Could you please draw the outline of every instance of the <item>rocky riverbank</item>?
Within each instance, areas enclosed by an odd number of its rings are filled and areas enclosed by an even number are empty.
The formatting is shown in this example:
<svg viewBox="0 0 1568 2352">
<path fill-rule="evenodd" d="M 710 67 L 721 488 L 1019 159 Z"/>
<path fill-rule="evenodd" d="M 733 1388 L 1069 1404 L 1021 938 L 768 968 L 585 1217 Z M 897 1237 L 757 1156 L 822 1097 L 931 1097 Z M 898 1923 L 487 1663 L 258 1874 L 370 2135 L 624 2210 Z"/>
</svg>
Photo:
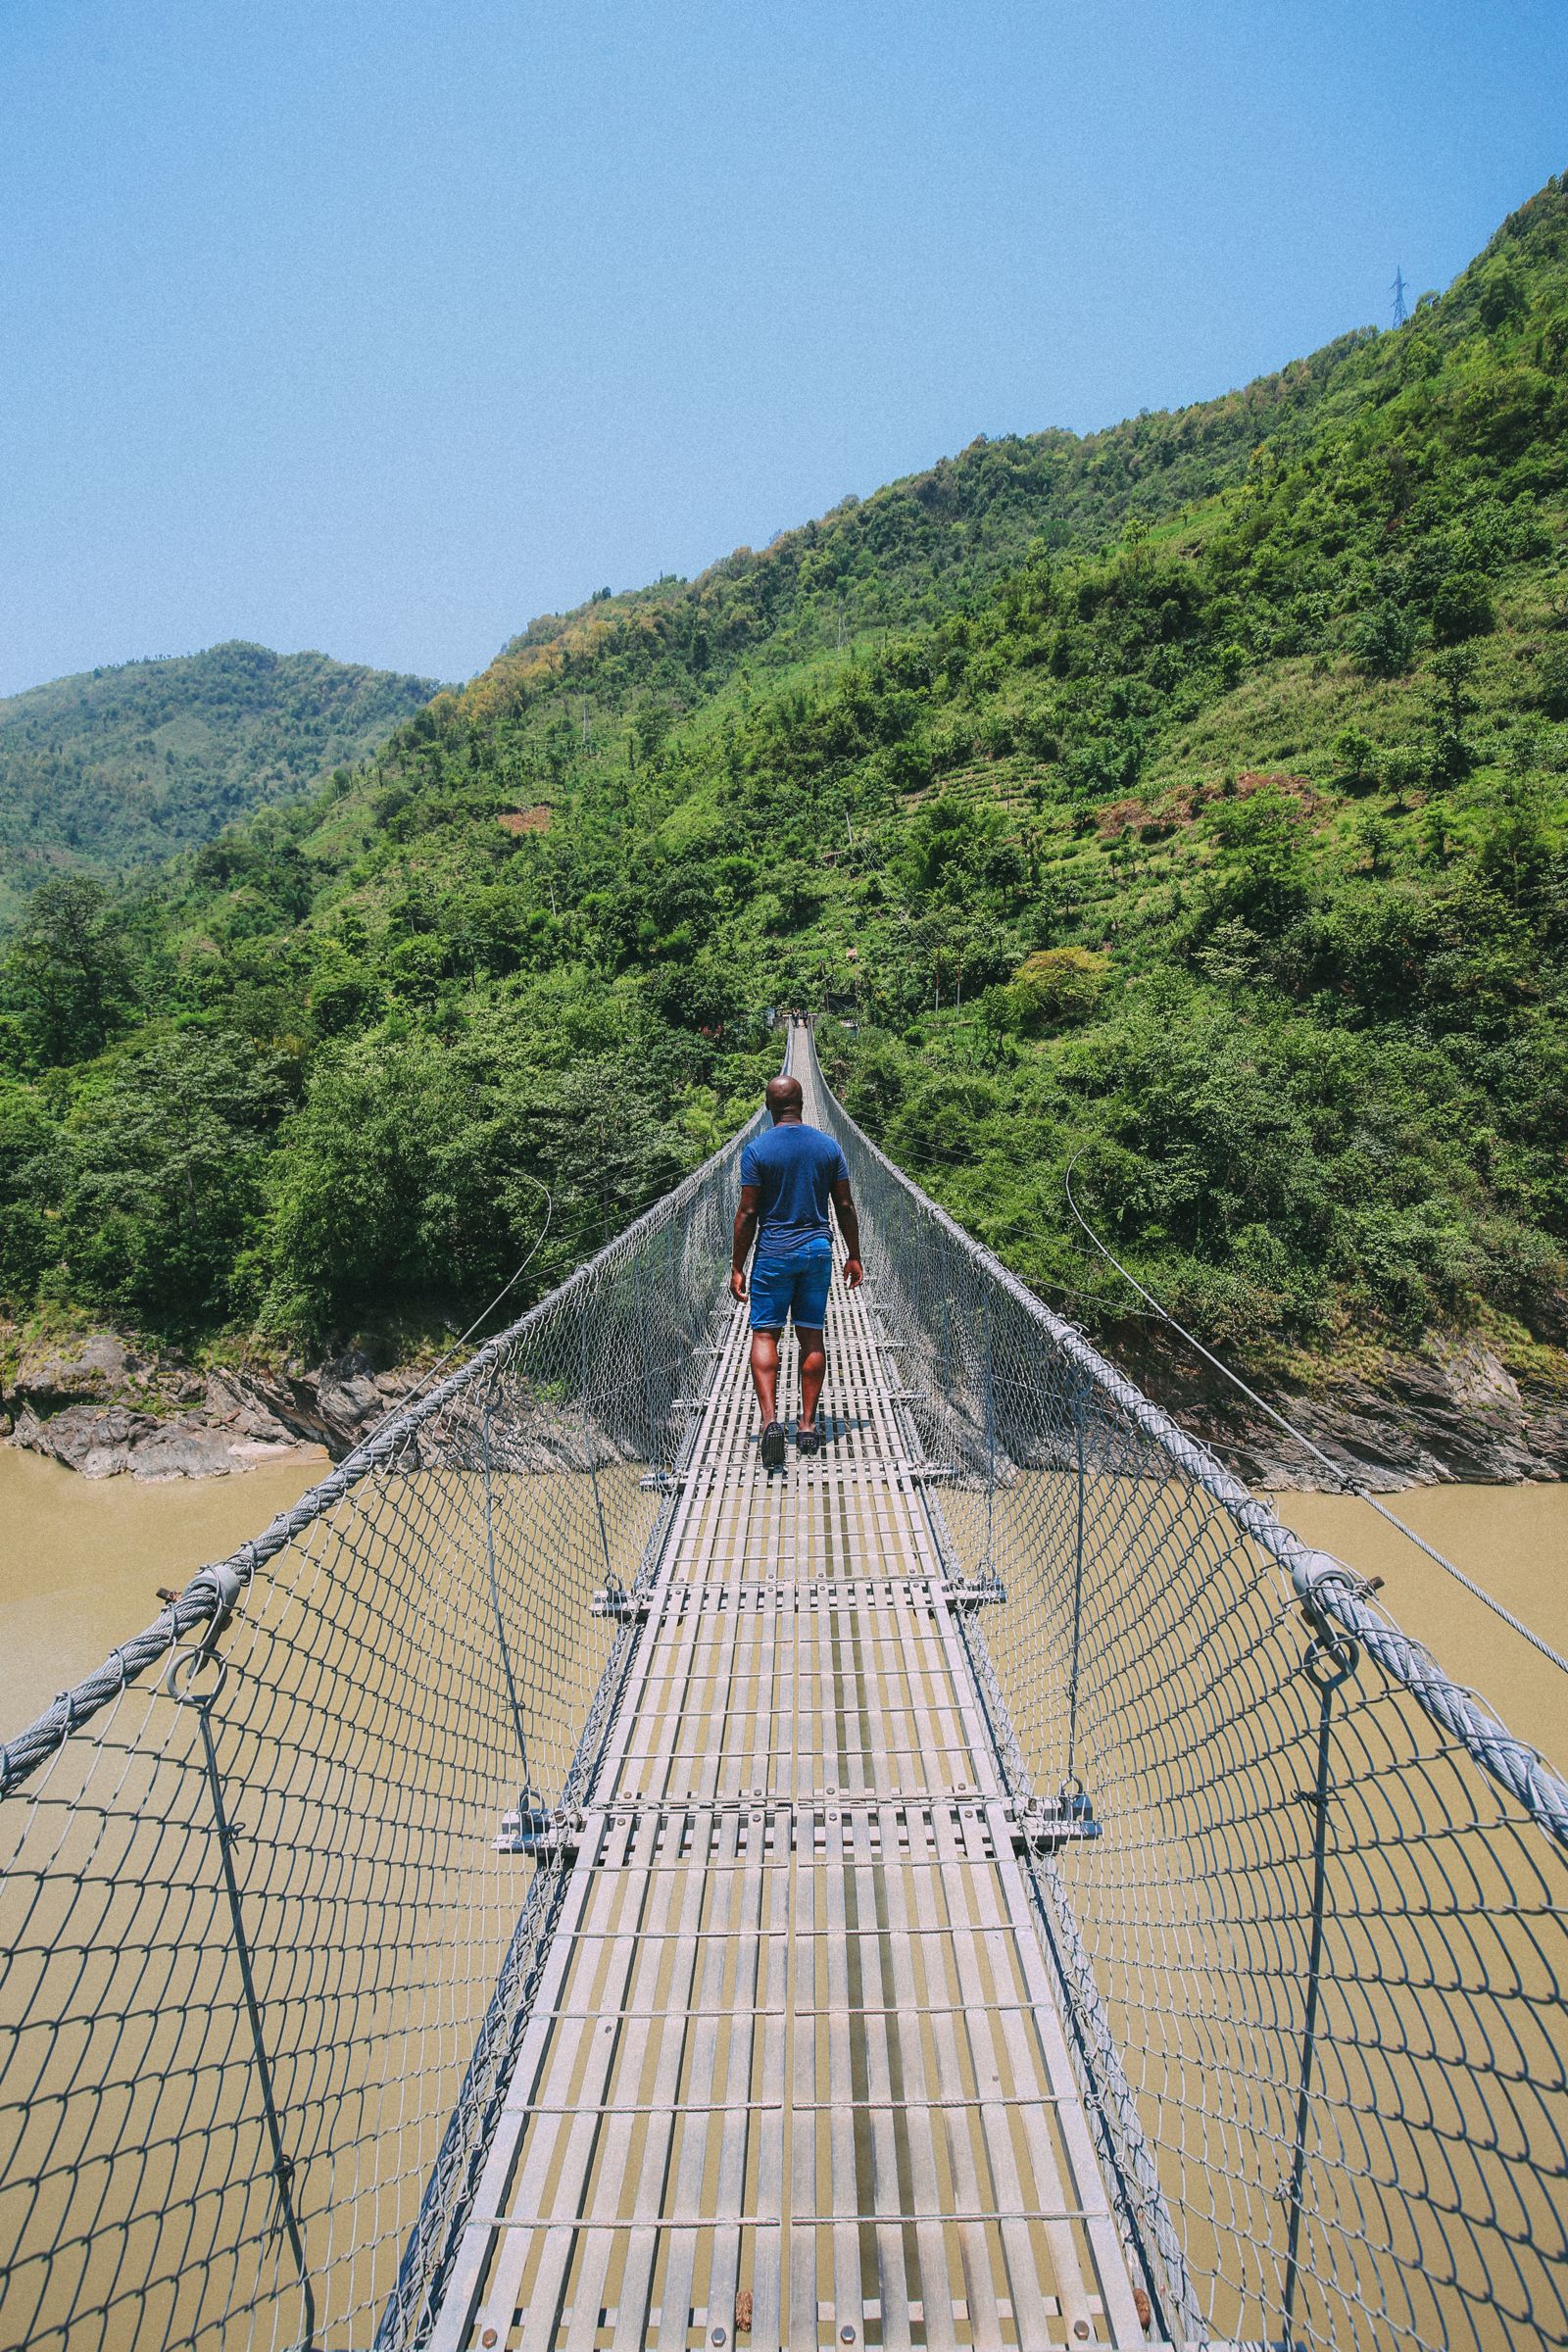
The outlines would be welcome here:
<svg viewBox="0 0 1568 2352">
<path fill-rule="evenodd" d="M 362 1348 L 316 1365 L 255 1362 L 205 1370 L 141 1351 L 115 1334 L 100 1331 L 6 1348 L 10 1372 L 0 1372 L 0 1429 L 10 1441 L 94 1478 L 127 1473 L 142 1480 L 223 1476 L 286 1456 L 302 1445 L 321 1446 L 341 1459 L 409 1393 L 418 1375 L 409 1365 L 377 1365 Z M 1431 1336 L 1419 1351 L 1382 1353 L 1309 1391 L 1275 1382 L 1263 1393 L 1354 1481 L 1377 1493 L 1446 1483 L 1506 1484 L 1568 1479 L 1568 1383 L 1522 1381 L 1481 1341 L 1449 1343 Z M 1334 1491 L 1337 1477 L 1202 1365 L 1147 1351 L 1147 1327 L 1131 1327 L 1106 1341 L 1106 1351 L 1252 1487 L 1282 1491 Z"/>
<path fill-rule="evenodd" d="M 139 1350 L 115 1334 L 101 1330 L 7 1349 L 10 1369 L 0 1376 L 0 1427 L 11 1444 L 46 1455 L 92 1479 L 124 1474 L 148 1481 L 224 1476 L 287 1457 L 304 1446 L 324 1446 L 339 1459 L 404 1398 L 417 1377 L 411 1368 L 378 1368 L 358 1348 L 316 1367 L 262 1364 L 204 1369 Z"/>
<path fill-rule="evenodd" d="M 1430 1334 L 1419 1350 L 1379 1352 L 1351 1371 L 1303 1387 L 1255 1379 L 1251 1384 L 1356 1484 L 1376 1494 L 1447 1483 L 1503 1484 L 1568 1479 L 1568 1381 L 1519 1379 L 1493 1349 L 1474 1338 L 1454 1343 Z M 1127 1349 L 1107 1348 L 1184 1426 L 1205 1440 L 1231 1468 L 1255 1489 L 1332 1493 L 1342 1481 L 1197 1358 L 1182 1363 L 1162 1354 L 1139 1361 L 1138 1336 L 1129 1334 Z"/>
</svg>

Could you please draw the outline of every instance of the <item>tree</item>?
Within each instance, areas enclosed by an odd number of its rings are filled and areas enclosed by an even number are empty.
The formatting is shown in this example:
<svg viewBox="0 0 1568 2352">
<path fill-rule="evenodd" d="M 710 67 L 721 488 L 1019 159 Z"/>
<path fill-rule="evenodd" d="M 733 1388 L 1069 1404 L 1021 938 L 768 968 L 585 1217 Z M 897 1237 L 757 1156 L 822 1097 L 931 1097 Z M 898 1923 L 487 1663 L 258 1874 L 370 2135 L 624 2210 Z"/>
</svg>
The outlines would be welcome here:
<svg viewBox="0 0 1568 2352">
<path fill-rule="evenodd" d="M 39 1058 L 51 1064 L 76 1062 L 100 1053 L 131 1009 L 132 988 L 128 956 L 113 919 L 113 904 L 106 886 L 90 877 L 73 874 L 52 878 L 32 893 L 8 961 L 11 986 L 27 1022 Z"/>
<path fill-rule="evenodd" d="M 156 1034 L 83 1088 L 58 1157 L 63 1202 L 61 1221 L 69 1269 L 81 1294 L 167 1327 L 185 1327 L 218 1321 L 232 1302 L 234 1268 L 252 1235 L 260 1204 L 266 1133 L 281 1104 L 283 1088 L 273 1063 L 239 1036 L 186 1030 Z"/>
<path fill-rule="evenodd" d="M 1460 783 L 1469 773 L 1475 757 L 1465 731 L 1465 722 L 1478 707 L 1470 688 L 1475 671 L 1474 649 L 1459 645 L 1437 655 L 1432 665 L 1433 695 L 1430 718 L 1433 739 L 1431 780 L 1440 789 Z"/>
<path fill-rule="evenodd" d="M 1514 270 L 1505 260 L 1493 265 L 1484 279 L 1478 307 L 1482 321 L 1489 331 L 1495 332 L 1525 315 L 1529 308 L 1528 297 Z"/>
<path fill-rule="evenodd" d="M 1354 632 L 1350 649 L 1358 666 L 1370 676 L 1393 677 L 1407 673 L 1413 662 L 1419 636 L 1419 622 L 1412 609 L 1395 600 L 1386 598 L 1366 611 Z"/>
<path fill-rule="evenodd" d="M 50 1178 L 52 1156 L 59 1133 L 33 1089 L 0 1079 L 0 1297 L 17 1307 L 30 1301 L 38 1279 L 55 1246 L 49 1213 L 58 1197 Z"/>
<path fill-rule="evenodd" d="M 1109 967 L 1108 956 L 1079 947 L 1068 946 L 1039 951 L 1025 959 L 1006 988 L 988 992 L 988 1008 L 996 1000 L 1005 1025 L 1029 1035 L 1037 1035 L 1086 1020 L 1099 1003 Z"/>
<path fill-rule="evenodd" d="M 478 1071 L 432 1035 L 391 1039 L 384 1032 L 325 1050 L 315 1066 L 303 1106 L 284 1126 L 268 1174 L 270 1202 L 269 1250 L 273 1271 L 269 1319 L 315 1337 L 371 1303 L 466 1295 L 514 1263 L 511 1233 L 497 1206 L 511 1154 L 492 1093 Z"/>
<path fill-rule="evenodd" d="M 1218 844 L 1219 914 L 1238 914 L 1262 935 L 1277 933 L 1304 905 L 1307 893 L 1305 831 L 1299 805 L 1289 795 L 1272 786 L 1220 805 L 1211 820 Z"/>
<path fill-rule="evenodd" d="M 1491 585 L 1480 570 L 1472 568 L 1449 573 L 1436 588 L 1430 602 L 1434 633 L 1440 645 L 1452 645 L 1491 631 L 1494 622 L 1494 608 Z"/>
<path fill-rule="evenodd" d="M 1005 812 L 992 802 L 966 801 L 945 795 L 919 809 L 906 827 L 904 846 L 896 864 L 897 876 L 914 899 L 943 893 L 967 897 L 1001 848 L 1009 828 Z"/>
<path fill-rule="evenodd" d="M 1536 680 L 1536 699 L 1541 710 L 1552 720 L 1568 719 L 1568 639 L 1558 637 L 1548 642 L 1540 658 Z"/>
<path fill-rule="evenodd" d="M 1371 789 L 1377 783 L 1376 747 L 1368 736 L 1353 726 L 1348 726 L 1337 735 L 1331 747 L 1341 778 L 1348 788 L 1356 792 Z"/>
<path fill-rule="evenodd" d="M 1357 836 L 1363 853 L 1366 870 L 1376 877 L 1385 871 L 1396 839 L 1395 828 L 1387 817 L 1374 808 L 1362 813 L 1357 829 Z"/>
</svg>

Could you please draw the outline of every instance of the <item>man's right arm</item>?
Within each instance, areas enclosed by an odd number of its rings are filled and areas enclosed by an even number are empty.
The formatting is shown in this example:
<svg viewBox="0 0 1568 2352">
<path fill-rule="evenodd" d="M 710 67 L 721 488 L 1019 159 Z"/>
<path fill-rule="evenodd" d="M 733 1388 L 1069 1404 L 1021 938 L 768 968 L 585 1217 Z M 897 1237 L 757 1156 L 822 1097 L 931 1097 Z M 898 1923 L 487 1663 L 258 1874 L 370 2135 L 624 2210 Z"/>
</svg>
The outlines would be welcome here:
<svg viewBox="0 0 1568 2352">
<path fill-rule="evenodd" d="M 744 1300 L 747 1296 L 745 1270 L 757 1232 L 760 1195 L 760 1187 L 754 1184 L 743 1184 L 733 1225 L 732 1269 L 730 1284 L 732 1295 L 737 1300 Z"/>
<path fill-rule="evenodd" d="M 858 1213 L 849 1179 L 845 1177 L 834 1180 L 831 1190 L 831 1196 L 846 1248 L 845 1277 L 851 1290 L 858 1288 L 863 1280 Z"/>
</svg>

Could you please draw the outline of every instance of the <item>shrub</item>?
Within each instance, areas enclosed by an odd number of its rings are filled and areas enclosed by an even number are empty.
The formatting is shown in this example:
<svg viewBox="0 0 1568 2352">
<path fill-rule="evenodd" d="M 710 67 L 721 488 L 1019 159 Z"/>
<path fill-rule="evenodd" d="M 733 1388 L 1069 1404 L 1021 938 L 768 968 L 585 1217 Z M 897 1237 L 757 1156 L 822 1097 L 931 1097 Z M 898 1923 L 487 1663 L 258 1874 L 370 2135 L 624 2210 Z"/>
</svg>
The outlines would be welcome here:
<svg viewBox="0 0 1568 2352">
<path fill-rule="evenodd" d="M 1568 639 L 1558 637 L 1550 641 L 1543 652 L 1536 669 L 1535 698 L 1540 709 L 1552 720 L 1568 720 Z"/>
<path fill-rule="evenodd" d="M 1038 951 L 1023 961 L 1007 989 L 998 992 L 1004 1000 L 1004 1024 L 1025 1035 L 1041 1034 L 1086 1020 L 1100 1002 L 1109 965 L 1108 956 L 1071 946 Z"/>
</svg>

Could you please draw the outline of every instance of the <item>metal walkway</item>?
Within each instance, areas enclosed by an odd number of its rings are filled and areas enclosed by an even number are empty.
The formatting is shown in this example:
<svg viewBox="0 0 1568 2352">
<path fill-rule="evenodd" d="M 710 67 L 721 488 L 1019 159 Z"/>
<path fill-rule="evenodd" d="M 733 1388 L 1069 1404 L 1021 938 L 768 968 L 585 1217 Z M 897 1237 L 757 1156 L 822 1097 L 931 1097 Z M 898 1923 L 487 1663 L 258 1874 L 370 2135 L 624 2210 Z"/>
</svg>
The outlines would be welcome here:
<svg viewBox="0 0 1568 2352">
<path fill-rule="evenodd" d="M 631 2352 L 631 2347 L 1021 2347 L 1147 2343 L 1072 2074 L 1001 1782 L 945 1586 L 922 1485 L 866 1298 L 835 1285 L 829 1315 L 829 1447 L 770 1478 L 760 1466 L 741 1311 L 719 1358 L 615 1731 L 588 1808 L 545 1975 L 432 2343 L 555 2352 Z"/>
<path fill-rule="evenodd" d="M 869 1288 L 830 1308 L 830 1450 L 768 1480 L 758 1463 L 743 1324 L 724 1284 L 744 1130 L 551 1294 L 407 1405 L 348 1460 L 0 1747 L 0 2352 L 1034 2352 L 1098 2345 L 1334 2352 L 1568 2352 L 1568 1785 L 1412 1639 L 1349 1566 L 1313 1551 L 883 1156 L 821 1086 L 808 1035 L 794 1036 L 809 1115 L 844 1146 L 859 1209 Z"/>
</svg>

